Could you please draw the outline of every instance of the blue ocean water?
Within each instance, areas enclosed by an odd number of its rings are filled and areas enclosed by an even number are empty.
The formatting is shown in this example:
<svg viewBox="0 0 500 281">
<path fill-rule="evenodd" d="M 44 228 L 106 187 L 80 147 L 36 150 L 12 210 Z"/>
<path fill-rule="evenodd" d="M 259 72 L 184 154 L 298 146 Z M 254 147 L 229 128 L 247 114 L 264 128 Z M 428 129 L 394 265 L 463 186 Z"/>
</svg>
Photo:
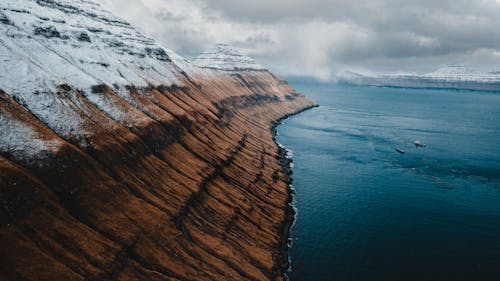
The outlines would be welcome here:
<svg viewBox="0 0 500 281">
<path fill-rule="evenodd" d="M 293 244 L 290 253 L 292 261 L 292 281 L 347 281 L 434 280 L 438 281 L 477 280 L 500 280 L 500 93 L 339 86 L 325 84 L 291 81 L 292 86 L 318 102 L 320 107 L 287 119 L 278 129 L 278 141 L 293 151 L 293 185 L 296 191 L 295 204 L 298 211 L 297 219 L 292 231 Z M 416 148 L 413 142 L 417 139 L 428 145 L 424 148 Z M 404 149 L 406 154 L 396 153 L 395 148 Z"/>
</svg>

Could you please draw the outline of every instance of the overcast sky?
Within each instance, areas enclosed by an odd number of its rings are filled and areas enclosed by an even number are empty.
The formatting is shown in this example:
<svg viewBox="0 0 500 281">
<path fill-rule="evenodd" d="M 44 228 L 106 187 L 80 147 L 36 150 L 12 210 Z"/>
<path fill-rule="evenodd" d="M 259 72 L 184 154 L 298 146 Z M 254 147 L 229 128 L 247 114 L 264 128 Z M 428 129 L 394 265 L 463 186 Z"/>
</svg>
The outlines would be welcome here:
<svg viewBox="0 0 500 281">
<path fill-rule="evenodd" d="M 200 52 L 216 43 L 230 44 L 256 59 L 262 64 L 281 75 L 301 75 L 327 79 L 344 70 L 381 73 L 408 72 L 428 72 L 445 65 L 462 65 L 485 69 L 500 69 L 500 0 L 281 0 L 99 0 L 117 15 L 127 20 L 165 46 L 188 58 L 195 56 Z"/>
</svg>

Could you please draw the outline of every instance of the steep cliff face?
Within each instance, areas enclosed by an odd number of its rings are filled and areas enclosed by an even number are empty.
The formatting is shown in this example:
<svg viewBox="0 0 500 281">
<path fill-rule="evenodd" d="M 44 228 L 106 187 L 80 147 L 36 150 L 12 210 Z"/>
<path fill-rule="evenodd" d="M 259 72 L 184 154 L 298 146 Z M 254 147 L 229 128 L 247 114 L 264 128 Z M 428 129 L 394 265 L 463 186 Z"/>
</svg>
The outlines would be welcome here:
<svg viewBox="0 0 500 281">
<path fill-rule="evenodd" d="M 41 0 L 33 1 L 3 0 L 0 4 L 0 156 L 0 280 L 281 280 L 284 262 L 282 248 L 289 191 L 270 128 L 273 121 L 314 104 L 263 68 L 248 67 L 233 60 L 227 67 L 214 57 L 234 58 L 236 54 L 221 49 L 205 53 L 202 64 L 195 65 L 158 45 L 153 40 L 142 35 L 127 23 L 113 16 L 92 1 Z M 251 62 L 248 58 L 238 55 L 240 61 Z"/>
</svg>

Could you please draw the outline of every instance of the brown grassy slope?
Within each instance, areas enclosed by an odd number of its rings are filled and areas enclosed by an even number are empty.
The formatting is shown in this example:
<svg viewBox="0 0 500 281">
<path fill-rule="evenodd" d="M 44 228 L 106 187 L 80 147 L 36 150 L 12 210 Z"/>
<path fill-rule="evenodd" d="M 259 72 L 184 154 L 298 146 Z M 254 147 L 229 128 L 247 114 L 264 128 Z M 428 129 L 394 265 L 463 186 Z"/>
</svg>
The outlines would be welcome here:
<svg viewBox="0 0 500 281">
<path fill-rule="evenodd" d="M 64 143 L 59 151 L 45 155 L 43 160 L 29 161 L 17 159 L 8 151 L 0 151 L 0 280 L 269 280 L 282 280 L 280 244 L 289 194 L 270 129 L 273 121 L 314 104 L 266 71 L 196 78 L 196 85 L 186 80 L 186 87 L 154 87 L 130 90 L 133 102 L 128 103 L 107 87 L 102 93 L 140 122 L 130 125 L 113 119 L 86 99 L 85 95 L 73 89 L 67 89 L 91 117 L 84 124 L 92 134 L 63 139 L 0 90 L 0 109 L 35 127 L 40 135 Z M 82 137 L 89 143 L 89 147 L 79 147 Z"/>
</svg>

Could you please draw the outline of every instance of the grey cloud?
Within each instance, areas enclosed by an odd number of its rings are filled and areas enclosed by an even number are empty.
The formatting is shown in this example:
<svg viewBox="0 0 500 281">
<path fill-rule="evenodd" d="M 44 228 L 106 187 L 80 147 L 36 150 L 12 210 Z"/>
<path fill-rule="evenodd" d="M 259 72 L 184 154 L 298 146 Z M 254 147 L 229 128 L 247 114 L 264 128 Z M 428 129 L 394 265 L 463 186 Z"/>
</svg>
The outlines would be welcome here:
<svg viewBox="0 0 500 281">
<path fill-rule="evenodd" d="M 101 0 L 117 13 L 157 39 L 166 46 L 186 56 L 193 56 L 209 46 L 218 42 L 228 43 L 255 57 L 258 61 L 283 75 L 310 75 L 326 79 L 336 72 L 344 70 L 387 71 L 407 71 L 424 72 L 448 64 L 463 64 L 486 68 L 500 68 L 500 1 L 492 0 L 469 1 L 433 0 L 353 0 L 349 1 L 333 0 L 255 0 L 251 1 L 213 0 Z"/>
<path fill-rule="evenodd" d="M 181 15 L 176 15 L 171 12 L 167 10 L 161 10 L 156 12 L 155 11 L 154 15 L 159 21 L 170 22 L 180 22 L 186 19 L 185 18 L 185 17 Z"/>
</svg>

